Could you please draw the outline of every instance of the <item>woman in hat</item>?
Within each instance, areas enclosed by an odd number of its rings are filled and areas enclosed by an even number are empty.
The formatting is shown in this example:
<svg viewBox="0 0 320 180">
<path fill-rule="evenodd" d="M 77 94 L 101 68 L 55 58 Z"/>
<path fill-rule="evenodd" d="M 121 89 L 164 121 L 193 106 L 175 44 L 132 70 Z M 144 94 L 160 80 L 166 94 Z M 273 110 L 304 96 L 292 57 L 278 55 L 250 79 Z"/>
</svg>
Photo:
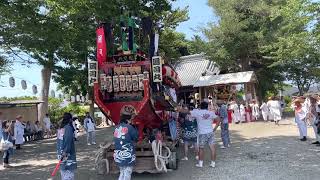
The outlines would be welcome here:
<svg viewBox="0 0 320 180">
<path fill-rule="evenodd" d="M 307 139 L 307 126 L 306 121 L 307 111 L 305 107 L 303 105 L 302 107 L 303 99 L 299 98 L 297 98 L 297 99 L 292 102 L 295 104 L 295 121 L 297 124 L 299 130 L 300 136 L 300 140 L 302 141 L 306 141 Z"/>
</svg>

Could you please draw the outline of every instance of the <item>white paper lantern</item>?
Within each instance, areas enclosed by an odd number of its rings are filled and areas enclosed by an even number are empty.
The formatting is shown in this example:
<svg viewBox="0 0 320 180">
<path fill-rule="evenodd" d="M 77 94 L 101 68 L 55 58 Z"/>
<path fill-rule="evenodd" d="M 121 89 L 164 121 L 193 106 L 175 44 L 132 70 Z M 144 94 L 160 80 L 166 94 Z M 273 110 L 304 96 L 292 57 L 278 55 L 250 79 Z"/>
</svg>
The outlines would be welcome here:
<svg viewBox="0 0 320 180">
<path fill-rule="evenodd" d="M 9 86 L 13 88 L 15 85 L 15 79 L 12 77 L 10 77 L 9 80 Z"/>
<path fill-rule="evenodd" d="M 81 102 L 85 102 L 85 96 L 81 96 Z"/>
<path fill-rule="evenodd" d="M 80 99 L 80 95 L 76 95 L 76 101 L 79 102 L 80 102 L 81 98 Z"/>
<path fill-rule="evenodd" d="M 75 102 L 76 100 L 75 96 L 73 96 L 69 97 L 71 98 L 71 102 Z"/>
<path fill-rule="evenodd" d="M 34 85 L 32 86 L 32 90 L 34 94 L 37 94 L 38 90 L 37 92 L 37 87 L 38 86 Z"/>
<path fill-rule="evenodd" d="M 23 90 L 27 89 L 27 84 L 25 80 L 21 80 L 21 86 Z"/>
</svg>

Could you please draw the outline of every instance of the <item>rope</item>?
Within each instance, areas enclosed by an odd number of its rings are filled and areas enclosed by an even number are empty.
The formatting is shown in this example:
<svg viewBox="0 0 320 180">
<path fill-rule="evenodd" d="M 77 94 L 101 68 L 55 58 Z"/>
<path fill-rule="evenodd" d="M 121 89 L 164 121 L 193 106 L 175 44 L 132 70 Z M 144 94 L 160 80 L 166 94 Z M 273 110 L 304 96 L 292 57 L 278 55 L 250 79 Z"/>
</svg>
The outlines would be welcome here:
<svg viewBox="0 0 320 180">
<path fill-rule="evenodd" d="M 109 148 L 110 147 L 110 143 L 106 143 L 108 144 L 102 145 L 100 143 L 100 147 L 97 153 L 96 152 L 95 165 L 95 169 L 98 170 L 99 168 L 99 162 L 103 157 L 103 156 L 105 149 Z M 106 167 L 106 174 L 109 174 L 110 170 L 108 159 L 105 159 Z"/>
<path fill-rule="evenodd" d="M 166 149 L 167 149 L 168 154 L 167 156 L 163 156 L 162 153 L 162 141 L 154 140 L 152 143 L 152 149 L 154 156 L 154 161 L 156 169 L 160 172 L 162 171 L 167 172 L 166 163 L 171 155 L 171 153 L 170 149 L 166 146 L 163 147 Z"/>
</svg>

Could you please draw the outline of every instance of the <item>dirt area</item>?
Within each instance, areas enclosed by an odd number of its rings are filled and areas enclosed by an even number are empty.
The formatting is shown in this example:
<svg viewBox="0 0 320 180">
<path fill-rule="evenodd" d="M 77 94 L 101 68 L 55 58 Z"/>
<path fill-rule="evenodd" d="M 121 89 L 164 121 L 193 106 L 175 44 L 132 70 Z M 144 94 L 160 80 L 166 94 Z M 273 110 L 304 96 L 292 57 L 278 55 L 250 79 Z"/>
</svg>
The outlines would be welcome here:
<svg viewBox="0 0 320 180">
<path fill-rule="evenodd" d="M 269 123 L 260 122 L 240 124 L 239 125 L 231 124 L 231 135 L 232 147 L 227 149 L 218 149 L 216 168 L 209 167 L 209 154 L 207 150 L 206 155 L 205 168 L 199 169 L 195 167 L 196 160 L 192 157 L 187 161 L 179 162 L 179 167 L 176 171 L 160 174 L 134 174 L 132 180 L 139 180 L 204 180 L 221 179 L 225 180 L 229 179 L 246 180 L 281 180 L 297 180 L 302 179 L 315 180 L 320 178 L 320 148 L 311 144 L 314 137 L 311 127 L 308 131 L 309 138 L 307 142 L 303 142 L 299 141 L 297 128 L 292 122 L 292 120 L 283 120 L 279 126 Z M 17 151 L 11 161 L 14 167 L 6 170 L 0 168 L 0 180 L 10 179 L 15 180 L 34 180 L 59 179 L 59 176 L 51 179 L 50 174 L 56 164 L 55 139 L 50 139 L 24 145 L 22 151 Z M 82 136 L 77 143 L 77 152 L 78 168 L 76 174 L 76 180 L 90 180 L 117 179 L 116 175 L 97 175 L 94 166 L 94 157 L 98 146 L 87 146 L 85 140 L 85 136 Z M 104 128 L 97 131 L 97 138 L 98 142 L 102 142 L 106 139 L 112 139 L 112 128 Z M 219 132 L 216 132 L 217 142 L 221 143 Z"/>
</svg>

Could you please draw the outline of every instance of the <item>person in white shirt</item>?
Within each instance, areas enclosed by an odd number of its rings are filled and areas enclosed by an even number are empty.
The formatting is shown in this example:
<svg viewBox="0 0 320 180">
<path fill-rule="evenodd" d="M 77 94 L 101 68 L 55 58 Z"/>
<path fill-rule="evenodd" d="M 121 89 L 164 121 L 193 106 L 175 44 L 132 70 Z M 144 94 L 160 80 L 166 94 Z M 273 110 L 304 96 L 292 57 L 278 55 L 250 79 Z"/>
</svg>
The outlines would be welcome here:
<svg viewBox="0 0 320 180">
<path fill-rule="evenodd" d="M 239 123 L 241 119 L 241 115 L 238 104 L 236 102 L 232 102 L 231 108 L 233 112 L 232 114 L 232 118 L 234 123 L 239 124 Z"/>
<path fill-rule="evenodd" d="M 300 136 L 300 140 L 302 141 L 306 141 L 307 139 L 307 125 L 306 120 L 307 112 L 306 107 L 302 105 L 302 99 L 297 98 L 299 99 L 294 100 L 295 108 L 295 120 L 298 126 Z"/>
<path fill-rule="evenodd" d="M 90 115 L 88 111 L 86 114 L 86 118 L 84 120 L 84 127 L 87 134 L 87 144 L 89 145 L 94 144 L 94 145 L 96 144 L 95 140 L 96 142 L 95 135 L 95 124 L 94 120 Z"/>
<path fill-rule="evenodd" d="M 279 125 L 279 121 L 281 120 L 281 106 L 279 101 L 274 98 L 272 100 L 268 101 L 268 105 L 270 112 L 271 116 L 272 116 L 274 121 L 276 125 Z"/>
<path fill-rule="evenodd" d="M 257 121 L 260 115 L 259 106 L 255 100 L 253 100 L 253 103 L 251 109 L 252 107 L 252 115 L 254 119 L 254 121 Z"/>
<path fill-rule="evenodd" d="M 260 108 L 262 115 L 263 119 L 265 122 L 268 121 L 269 108 L 268 107 L 266 103 L 264 101 L 260 107 Z"/>
<path fill-rule="evenodd" d="M 43 120 L 45 127 L 45 131 L 47 135 L 48 138 L 51 138 L 52 137 L 51 128 L 51 122 L 48 114 L 45 114 L 45 118 Z"/>
<path fill-rule="evenodd" d="M 208 110 L 208 103 L 206 102 L 201 102 L 200 107 L 200 109 L 195 109 L 191 111 L 190 112 L 192 117 L 196 118 L 198 126 L 198 130 L 199 148 L 199 161 L 197 165 L 196 163 L 196 167 L 200 167 L 201 168 L 203 167 L 204 153 L 204 148 L 206 144 L 208 144 L 210 148 L 211 152 L 211 161 L 210 165 L 211 167 L 215 167 L 216 154 L 215 145 L 215 138 L 214 133 L 219 126 L 220 124 L 220 119 L 215 113 Z M 213 124 L 212 126 L 214 120 L 218 121 L 215 127 L 213 129 Z"/>
<path fill-rule="evenodd" d="M 240 111 L 240 119 L 241 123 L 245 122 L 246 120 L 246 116 L 245 105 L 244 104 L 240 104 L 240 109 L 239 107 Z"/>
<path fill-rule="evenodd" d="M 23 123 L 22 122 L 22 116 L 20 115 L 19 114 L 16 118 L 16 120 L 14 128 L 14 136 L 16 148 L 17 150 L 21 149 L 21 146 L 24 142 L 24 131 L 25 127 Z"/>
</svg>

